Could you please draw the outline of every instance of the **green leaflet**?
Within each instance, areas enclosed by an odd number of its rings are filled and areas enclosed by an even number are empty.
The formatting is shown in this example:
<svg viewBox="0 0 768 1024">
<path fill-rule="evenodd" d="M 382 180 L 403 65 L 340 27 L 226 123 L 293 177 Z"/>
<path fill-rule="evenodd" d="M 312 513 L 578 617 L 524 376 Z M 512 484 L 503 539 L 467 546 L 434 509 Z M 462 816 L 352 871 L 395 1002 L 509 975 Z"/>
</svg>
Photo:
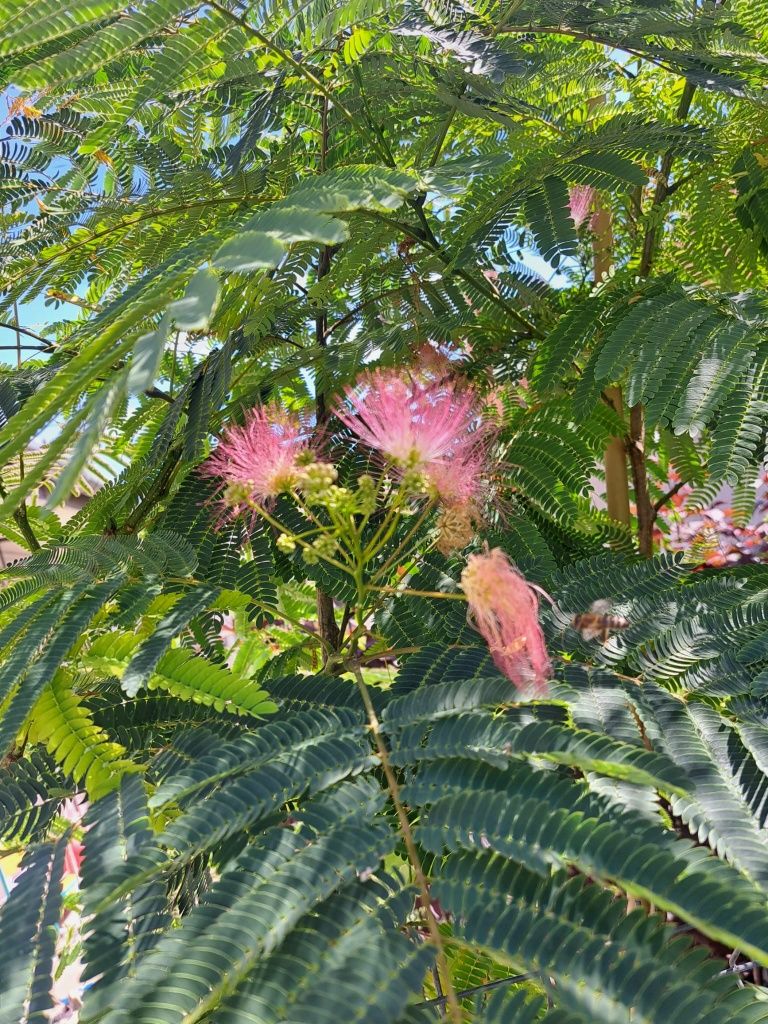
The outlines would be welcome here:
<svg viewBox="0 0 768 1024">
<path fill-rule="evenodd" d="M 24 875 L 0 912 L 0 950 L 3 956 L 0 971 L 4 1015 L 7 1020 L 36 1020 L 54 1008 L 50 990 L 53 980 L 52 970 L 55 947 L 55 926 L 58 921 L 62 898 L 61 887 L 66 843 L 69 837 L 65 836 L 56 841 L 30 847 L 23 861 Z"/>
<path fill-rule="evenodd" d="M 83 785 L 91 799 L 97 799 L 118 786 L 123 773 L 140 770 L 138 765 L 124 757 L 126 751 L 121 745 L 110 741 L 107 735 L 95 725 L 64 672 L 60 671 L 38 701 L 31 714 L 29 737 L 32 742 L 41 743 L 60 764 L 62 771 L 76 782 Z"/>
<path fill-rule="evenodd" d="M 179 609 L 180 602 L 172 609 L 179 614 L 172 619 L 173 612 L 163 620 L 169 633 L 158 637 L 155 643 L 146 643 L 137 647 L 136 638 L 129 634 L 111 633 L 95 640 L 83 657 L 84 665 L 106 675 L 114 675 L 121 679 L 122 691 L 134 698 L 143 684 L 152 689 L 163 689 L 178 697 L 234 714 L 264 715 L 275 711 L 275 706 L 266 693 L 247 679 L 238 676 L 224 667 L 216 665 L 184 648 L 167 649 L 175 633 L 179 632 L 190 616 L 190 609 L 198 610 L 208 604 L 209 592 L 202 599 L 200 593 L 194 593 L 196 600 Z"/>
</svg>

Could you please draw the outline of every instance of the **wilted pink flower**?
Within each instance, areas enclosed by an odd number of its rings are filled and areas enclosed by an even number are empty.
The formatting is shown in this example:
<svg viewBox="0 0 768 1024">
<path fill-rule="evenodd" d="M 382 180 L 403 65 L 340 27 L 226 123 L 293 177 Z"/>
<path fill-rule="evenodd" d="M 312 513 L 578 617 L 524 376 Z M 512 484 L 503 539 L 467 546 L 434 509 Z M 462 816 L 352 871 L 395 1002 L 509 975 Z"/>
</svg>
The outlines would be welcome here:
<svg viewBox="0 0 768 1024">
<path fill-rule="evenodd" d="M 295 484 L 299 469 L 299 459 L 309 451 L 308 431 L 297 416 L 273 403 L 267 406 L 256 407 L 248 413 L 243 426 L 229 426 L 217 447 L 202 468 L 202 472 L 218 480 L 225 493 L 224 501 L 228 508 L 237 511 L 246 507 L 248 500 L 266 504 Z"/>
<path fill-rule="evenodd" d="M 471 615 L 475 625 L 488 644 L 495 666 L 520 689 L 532 689 L 544 694 L 550 673 L 550 664 L 538 618 L 538 601 L 534 591 L 524 578 L 511 564 L 502 550 L 497 547 L 489 552 L 470 556 L 461 578 L 461 585 L 467 597 Z"/>
<path fill-rule="evenodd" d="M 590 215 L 594 199 L 596 194 L 594 188 L 590 186 L 579 185 L 572 187 L 569 191 L 570 200 L 569 205 L 571 216 L 577 228 L 581 227 Z"/>
<path fill-rule="evenodd" d="M 484 468 L 489 435 L 488 426 L 482 421 L 478 399 L 472 390 L 453 380 L 434 380 L 405 371 L 379 370 L 362 376 L 354 387 L 347 389 L 346 394 L 351 410 L 343 405 L 336 409 L 337 416 L 366 444 L 391 459 L 401 471 L 407 469 L 421 473 L 445 502 L 462 504 L 476 496 Z"/>
</svg>

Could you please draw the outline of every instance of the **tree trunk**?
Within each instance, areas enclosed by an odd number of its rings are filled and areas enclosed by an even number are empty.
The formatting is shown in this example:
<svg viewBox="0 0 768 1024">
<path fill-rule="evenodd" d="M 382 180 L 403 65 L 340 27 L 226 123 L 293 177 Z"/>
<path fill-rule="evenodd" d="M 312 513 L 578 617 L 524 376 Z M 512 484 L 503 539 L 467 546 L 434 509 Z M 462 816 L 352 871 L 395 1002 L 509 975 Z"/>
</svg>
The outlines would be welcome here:
<svg viewBox="0 0 768 1024">
<path fill-rule="evenodd" d="M 604 463 L 607 511 L 611 518 L 626 525 L 630 524 L 629 486 L 627 468 L 625 440 L 623 436 L 617 436 L 609 439 L 604 454 Z M 593 231 L 594 280 L 597 285 L 609 275 L 612 264 L 612 245 L 613 241 L 610 211 L 597 201 L 592 223 Z M 618 386 L 606 389 L 605 395 L 619 416 L 623 418 L 623 404 L 621 390 Z"/>
<path fill-rule="evenodd" d="M 644 407 L 638 403 L 630 411 L 630 431 L 625 443 L 632 470 L 633 489 L 635 496 L 639 553 L 646 557 L 653 556 L 653 525 L 661 505 L 654 505 L 649 492 L 645 451 L 645 426 Z M 654 258 L 662 235 L 662 222 L 652 220 L 645 233 L 638 271 L 640 277 L 644 279 L 650 275 Z M 651 206 L 653 210 L 663 205 L 669 193 L 669 180 L 674 157 L 673 150 L 669 151 L 663 155 Z M 676 113 L 677 119 L 682 120 L 688 115 L 696 86 L 690 81 L 686 81 Z"/>
<path fill-rule="evenodd" d="M 635 495 L 638 537 L 638 548 L 641 555 L 648 557 L 653 556 L 653 526 L 656 515 L 656 511 L 651 501 L 648 486 L 645 452 L 645 432 L 644 411 L 642 405 L 637 404 L 630 410 L 630 432 L 627 441 L 627 449 L 632 469 L 633 483 Z"/>
<path fill-rule="evenodd" d="M 629 525 L 631 520 L 629 497 L 629 484 L 626 458 L 627 454 L 624 437 L 618 436 L 609 439 L 604 454 L 604 466 L 606 486 L 606 501 L 608 514 L 616 521 Z M 623 405 L 621 388 L 617 386 L 605 389 L 605 395 L 619 416 L 623 416 Z"/>
</svg>

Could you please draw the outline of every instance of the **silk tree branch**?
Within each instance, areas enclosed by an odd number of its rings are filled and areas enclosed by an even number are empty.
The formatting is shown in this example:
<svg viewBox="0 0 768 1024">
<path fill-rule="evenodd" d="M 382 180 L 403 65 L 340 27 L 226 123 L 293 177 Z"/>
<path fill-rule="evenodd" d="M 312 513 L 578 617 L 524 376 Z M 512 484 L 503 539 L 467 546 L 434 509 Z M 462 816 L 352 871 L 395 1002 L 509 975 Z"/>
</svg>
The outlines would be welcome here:
<svg viewBox="0 0 768 1024">
<path fill-rule="evenodd" d="M 35 340 L 41 343 L 44 351 L 54 351 L 56 347 L 54 342 L 28 329 L 16 324 L 12 324 L 5 322 L 0 322 L 0 328 L 5 328 L 18 334 L 22 334 Z M 18 346 L 13 346 L 14 351 Z"/>
<path fill-rule="evenodd" d="M 626 445 L 632 472 L 638 528 L 638 546 L 640 553 L 647 557 L 653 555 L 653 525 L 658 513 L 651 500 L 648 484 L 645 448 L 645 409 L 639 402 L 630 410 L 630 430 Z M 670 176 L 674 159 L 674 151 L 670 148 L 662 158 L 649 216 L 650 220 L 644 236 L 638 271 L 640 277 L 644 279 L 649 276 L 658 249 L 661 225 L 658 215 L 670 192 Z M 676 112 L 676 119 L 684 120 L 689 113 L 696 86 L 687 79 Z"/>
</svg>

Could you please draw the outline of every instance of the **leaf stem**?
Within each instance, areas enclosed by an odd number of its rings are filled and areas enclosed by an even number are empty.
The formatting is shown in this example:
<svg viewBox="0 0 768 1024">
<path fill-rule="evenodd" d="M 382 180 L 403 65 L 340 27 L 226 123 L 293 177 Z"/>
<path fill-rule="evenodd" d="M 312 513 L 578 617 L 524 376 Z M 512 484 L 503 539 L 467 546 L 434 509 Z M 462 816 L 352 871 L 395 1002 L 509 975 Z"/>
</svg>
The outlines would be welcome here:
<svg viewBox="0 0 768 1024">
<path fill-rule="evenodd" d="M 427 518 L 434 505 L 434 501 L 429 501 L 418 517 L 402 542 L 397 549 L 374 574 L 372 578 L 374 580 L 385 574 L 388 569 L 400 558 L 404 556 L 409 542 Z"/>
<path fill-rule="evenodd" d="M 209 0 L 210 6 L 236 23 L 276 56 L 289 65 L 302 77 L 316 89 L 328 102 L 333 104 L 353 127 L 359 128 L 359 121 L 317 76 L 302 63 L 294 58 L 290 52 L 280 47 L 268 36 L 261 32 L 244 18 L 234 13 L 216 0 Z"/>
</svg>

